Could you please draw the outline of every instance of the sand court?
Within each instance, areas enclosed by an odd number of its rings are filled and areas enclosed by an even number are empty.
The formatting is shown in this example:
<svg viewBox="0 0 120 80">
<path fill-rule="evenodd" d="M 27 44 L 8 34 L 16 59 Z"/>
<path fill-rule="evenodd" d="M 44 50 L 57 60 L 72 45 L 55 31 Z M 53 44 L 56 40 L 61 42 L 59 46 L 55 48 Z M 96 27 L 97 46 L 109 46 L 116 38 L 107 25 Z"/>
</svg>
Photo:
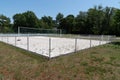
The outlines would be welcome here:
<svg viewBox="0 0 120 80">
<path fill-rule="evenodd" d="M 88 48 L 97 46 L 102 45 L 110 42 L 108 41 L 93 40 L 85 39 L 69 38 L 53 37 L 37 36 L 8 36 L 4 37 L 6 36 L 2 37 L 4 36 L 0 37 L 0 41 L 1 41 L 14 46 L 27 50 L 32 51 L 30 52 L 34 52 L 41 55 L 52 58 L 55 57 L 62 55 L 63 55 L 75 52 L 81 50 L 86 49 Z"/>
</svg>

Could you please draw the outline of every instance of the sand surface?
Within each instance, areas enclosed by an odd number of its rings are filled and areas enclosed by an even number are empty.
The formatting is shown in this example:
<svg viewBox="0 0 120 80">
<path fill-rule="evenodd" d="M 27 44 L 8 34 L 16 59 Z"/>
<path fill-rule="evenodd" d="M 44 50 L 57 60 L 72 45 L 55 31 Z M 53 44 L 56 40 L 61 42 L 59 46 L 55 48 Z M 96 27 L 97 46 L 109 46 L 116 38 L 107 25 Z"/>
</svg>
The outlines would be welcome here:
<svg viewBox="0 0 120 80">
<path fill-rule="evenodd" d="M 36 36 L 32 37 L 0 37 L 0 41 L 7 43 L 20 48 L 31 51 L 36 53 L 47 57 L 52 57 L 50 58 L 62 55 L 71 53 L 77 51 L 84 49 L 91 48 L 89 47 L 94 47 L 100 45 L 102 45 L 108 43 L 108 41 L 90 40 L 92 41 L 84 39 L 77 39 L 77 40 L 70 38 L 63 38 L 49 37 Z"/>
</svg>

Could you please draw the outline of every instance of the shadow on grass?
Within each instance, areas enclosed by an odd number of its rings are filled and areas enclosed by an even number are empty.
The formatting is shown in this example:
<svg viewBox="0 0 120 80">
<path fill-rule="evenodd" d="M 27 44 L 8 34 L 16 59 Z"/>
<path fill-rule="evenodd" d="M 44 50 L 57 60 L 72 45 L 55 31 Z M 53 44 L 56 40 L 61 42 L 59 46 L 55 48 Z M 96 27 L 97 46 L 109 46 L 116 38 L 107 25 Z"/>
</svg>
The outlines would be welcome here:
<svg viewBox="0 0 120 80">
<path fill-rule="evenodd" d="M 15 49 L 25 55 L 37 60 L 41 62 L 45 62 L 49 60 L 50 59 L 46 57 L 36 53 L 29 51 L 16 47 L 13 46 Z"/>
<path fill-rule="evenodd" d="M 113 42 L 109 44 L 120 46 L 120 42 Z"/>
<path fill-rule="evenodd" d="M 16 51 L 21 53 L 22 54 L 37 60 L 40 62 L 45 62 L 49 60 L 50 59 L 46 57 L 36 53 L 29 51 L 26 50 L 18 47 L 16 47 L 12 45 L 7 44 L 3 42 L 0 42 L 1 46 L 3 45 L 12 49 L 16 50 Z"/>
</svg>

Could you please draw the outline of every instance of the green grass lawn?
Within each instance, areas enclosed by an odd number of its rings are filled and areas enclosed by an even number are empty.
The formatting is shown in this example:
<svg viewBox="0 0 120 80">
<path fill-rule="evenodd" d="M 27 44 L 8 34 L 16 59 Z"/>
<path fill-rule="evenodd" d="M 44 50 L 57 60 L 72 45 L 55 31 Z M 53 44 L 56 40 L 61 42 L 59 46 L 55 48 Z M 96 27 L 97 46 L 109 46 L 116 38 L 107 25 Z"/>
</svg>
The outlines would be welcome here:
<svg viewBox="0 0 120 80">
<path fill-rule="evenodd" d="M 2 43 L 0 43 L 0 80 L 120 80 L 120 41 L 100 46 L 89 49 L 83 50 L 77 53 L 70 54 L 65 56 L 61 56 L 50 60 L 46 59 L 46 58 L 36 54 L 35 55 L 31 53 L 15 47 Z"/>
</svg>

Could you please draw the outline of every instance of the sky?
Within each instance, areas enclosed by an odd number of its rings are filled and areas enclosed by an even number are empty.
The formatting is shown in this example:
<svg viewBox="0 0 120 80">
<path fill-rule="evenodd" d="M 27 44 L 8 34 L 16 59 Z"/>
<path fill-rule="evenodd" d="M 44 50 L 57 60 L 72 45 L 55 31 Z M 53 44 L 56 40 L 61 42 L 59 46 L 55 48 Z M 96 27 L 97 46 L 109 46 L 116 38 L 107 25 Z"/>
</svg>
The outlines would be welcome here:
<svg viewBox="0 0 120 80">
<path fill-rule="evenodd" d="M 73 14 L 74 16 L 78 15 L 80 11 L 86 11 L 90 8 L 92 8 L 96 5 L 99 6 L 97 5 L 102 5 L 104 7 L 109 6 L 107 7 L 111 7 L 120 8 L 120 0 L 1 0 L 0 3 L 0 14 L 2 14 L 10 18 L 12 22 L 12 19 L 13 15 L 18 14 L 16 13 L 21 13 L 25 12 L 29 10 L 29 11 L 33 11 L 39 19 L 40 18 L 44 16 L 49 16 L 53 17 L 54 20 L 56 16 L 59 12 L 61 13 L 65 15 L 63 16 L 66 16 L 70 14 Z"/>
</svg>

